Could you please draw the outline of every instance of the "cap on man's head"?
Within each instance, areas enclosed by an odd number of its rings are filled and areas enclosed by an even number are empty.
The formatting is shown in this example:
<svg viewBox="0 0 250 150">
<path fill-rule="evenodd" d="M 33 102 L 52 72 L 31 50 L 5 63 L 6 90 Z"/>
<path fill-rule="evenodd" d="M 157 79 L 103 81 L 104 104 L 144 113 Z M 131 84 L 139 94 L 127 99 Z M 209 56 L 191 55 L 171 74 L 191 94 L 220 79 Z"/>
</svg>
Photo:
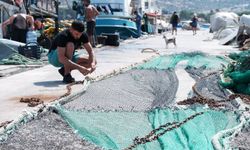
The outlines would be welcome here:
<svg viewBox="0 0 250 150">
<path fill-rule="evenodd" d="M 77 31 L 79 32 L 83 32 L 85 28 L 84 29 L 84 25 L 83 22 L 79 21 L 73 21 L 71 27 L 72 28 Z"/>
</svg>

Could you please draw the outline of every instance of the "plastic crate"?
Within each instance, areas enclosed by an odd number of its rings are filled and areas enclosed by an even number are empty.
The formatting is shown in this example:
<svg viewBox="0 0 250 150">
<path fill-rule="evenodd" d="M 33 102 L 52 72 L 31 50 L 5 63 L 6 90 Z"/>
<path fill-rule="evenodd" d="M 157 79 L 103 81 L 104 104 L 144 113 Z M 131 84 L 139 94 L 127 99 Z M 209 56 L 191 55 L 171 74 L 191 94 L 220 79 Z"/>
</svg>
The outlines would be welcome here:
<svg viewBox="0 0 250 150">
<path fill-rule="evenodd" d="M 103 33 L 100 35 L 105 36 L 107 36 L 107 38 L 105 42 L 106 45 L 117 46 L 119 46 L 119 42 L 120 38 L 119 33 Z"/>
<path fill-rule="evenodd" d="M 41 47 L 36 44 L 32 43 L 33 44 L 27 44 L 24 46 L 19 46 L 18 49 L 19 54 L 23 55 L 24 56 L 29 58 L 33 58 L 40 59 L 41 57 Z"/>
<path fill-rule="evenodd" d="M 107 36 L 105 36 L 99 35 L 101 36 L 97 36 L 97 42 L 98 44 L 102 44 L 105 45 L 106 43 Z"/>
</svg>

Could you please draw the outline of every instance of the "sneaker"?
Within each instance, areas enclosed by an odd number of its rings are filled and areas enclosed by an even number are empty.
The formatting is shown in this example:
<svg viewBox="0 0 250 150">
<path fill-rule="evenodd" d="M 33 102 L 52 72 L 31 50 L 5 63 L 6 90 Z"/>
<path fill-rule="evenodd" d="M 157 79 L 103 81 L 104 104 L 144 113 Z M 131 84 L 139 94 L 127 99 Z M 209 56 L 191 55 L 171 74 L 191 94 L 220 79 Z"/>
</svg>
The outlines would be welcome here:
<svg viewBox="0 0 250 150">
<path fill-rule="evenodd" d="M 66 75 L 63 77 L 63 82 L 67 84 L 70 83 L 75 82 L 75 80 L 71 75 L 70 73 Z"/>
<path fill-rule="evenodd" d="M 58 71 L 64 78 L 64 67 L 61 67 Z"/>
</svg>

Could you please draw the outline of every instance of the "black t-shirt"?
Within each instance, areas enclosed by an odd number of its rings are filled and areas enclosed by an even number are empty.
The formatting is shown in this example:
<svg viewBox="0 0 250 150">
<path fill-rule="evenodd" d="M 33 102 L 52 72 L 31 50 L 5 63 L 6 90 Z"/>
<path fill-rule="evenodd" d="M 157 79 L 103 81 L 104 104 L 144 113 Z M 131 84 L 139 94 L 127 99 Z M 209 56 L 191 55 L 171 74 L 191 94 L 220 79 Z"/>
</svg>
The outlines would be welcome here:
<svg viewBox="0 0 250 150">
<path fill-rule="evenodd" d="M 172 16 L 171 21 L 170 23 L 173 24 L 175 24 L 179 22 L 179 19 L 178 14 L 177 16 L 176 14 Z"/>
<path fill-rule="evenodd" d="M 67 29 L 63 31 L 58 34 L 52 42 L 52 44 L 50 50 L 50 51 L 53 50 L 57 49 L 57 47 L 66 47 L 67 43 L 70 42 L 74 43 L 75 49 L 79 48 L 81 45 L 82 44 L 88 43 L 89 42 L 88 37 L 86 33 L 83 33 L 81 37 L 78 39 L 74 39 L 69 30 L 70 29 Z"/>
</svg>

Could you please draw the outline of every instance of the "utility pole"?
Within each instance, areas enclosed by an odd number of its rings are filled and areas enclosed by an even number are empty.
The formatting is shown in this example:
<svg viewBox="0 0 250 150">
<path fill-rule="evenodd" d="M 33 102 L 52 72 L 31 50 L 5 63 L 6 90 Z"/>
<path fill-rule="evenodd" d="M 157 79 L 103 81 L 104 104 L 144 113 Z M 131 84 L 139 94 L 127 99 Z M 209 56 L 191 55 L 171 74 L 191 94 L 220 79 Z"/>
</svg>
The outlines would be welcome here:
<svg viewBox="0 0 250 150">
<path fill-rule="evenodd" d="M 56 14 L 57 16 L 55 18 L 55 35 L 58 34 L 59 30 L 59 8 L 60 2 L 58 0 L 54 0 L 54 5 L 56 10 Z"/>
</svg>

